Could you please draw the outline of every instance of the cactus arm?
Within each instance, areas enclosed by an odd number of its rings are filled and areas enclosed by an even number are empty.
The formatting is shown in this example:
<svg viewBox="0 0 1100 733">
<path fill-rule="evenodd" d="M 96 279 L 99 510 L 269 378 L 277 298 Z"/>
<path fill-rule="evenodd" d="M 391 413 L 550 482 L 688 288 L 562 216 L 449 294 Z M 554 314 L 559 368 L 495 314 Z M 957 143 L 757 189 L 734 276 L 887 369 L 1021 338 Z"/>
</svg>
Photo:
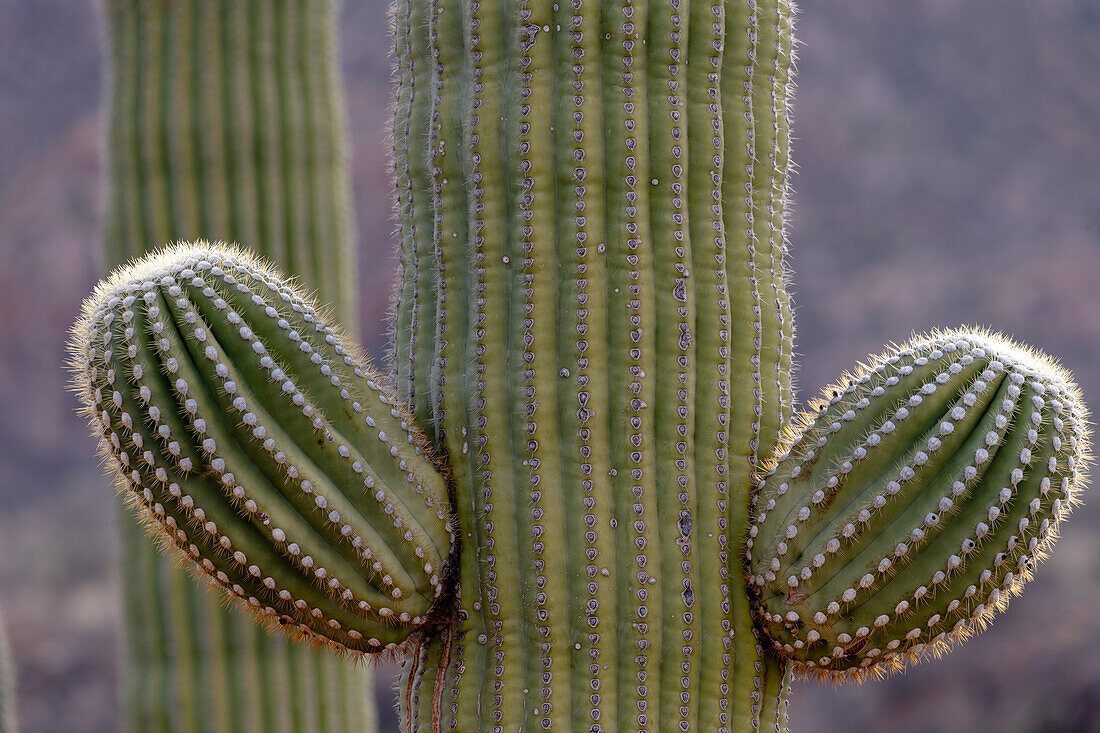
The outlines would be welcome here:
<svg viewBox="0 0 1100 733">
<path fill-rule="evenodd" d="M 73 348 L 90 412 L 102 427 L 105 449 L 114 456 L 121 478 L 185 550 L 225 587 L 267 617 L 352 648 L 377 650 L 408 635 L 400 625 L 419 625 L 442 588 L 439 577 L 451 544 L 444 483 L 423 454 L 422 439 L 408 429 L 406 417 L 369 368 L 355 359 L 302 295 L 242 254 L 199 246 L 144 259 L 120 272 L 88 301 Z M 193 521 L 203 528 L 188 538 L 182 527 Z M 186 420 L 186 430 L 173 429 L 173 421 Z M 273 596 L 267 606 L 255 599 Z M 152 425 L 148 437 L 139 428 Z"/>
<path fill-rule="evenodd" d="M 816 411 L 785 439 L 754 504 L 752 581 L 760 593 L 762 626 L 778 651 L 811 671 L 834 677 L 879 672 L 942 649 L 984 626 L 1030 576 L 1037 561 L 1046 554 L 1084 476 L 1088 438 L 1085 411 L 1068 376 L 1045 358 L 995 336 L 978 332 L 949 332 L 915 340 L 879 358 L 833 389 Z"/>
</svg>

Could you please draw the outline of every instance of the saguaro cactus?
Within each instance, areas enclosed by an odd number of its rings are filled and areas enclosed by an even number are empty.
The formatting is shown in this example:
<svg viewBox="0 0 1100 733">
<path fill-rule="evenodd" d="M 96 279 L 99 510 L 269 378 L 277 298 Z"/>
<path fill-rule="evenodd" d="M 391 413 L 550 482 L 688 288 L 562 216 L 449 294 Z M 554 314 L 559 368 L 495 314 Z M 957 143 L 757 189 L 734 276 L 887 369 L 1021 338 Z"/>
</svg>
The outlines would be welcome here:
<svg viewBox="0 0 1100 733">
<path fill-rule="evenodd" d="M 754 632 L 742 562 L 752 477 L 791 414 L 791 312 L 786 290 L 783 226 L 787 189 L 792 7 L 786 2 L 410 2 L 396 6 L 396 39 L 402 82 L 395 123 L 397 180 L 403 227 L 403 285 L 397 332 L 398 384 L 450 457 L 462 543 L 457 621 L 451 628 L 415 640 L 403 687 L 407 727 L 449 730 L 744 730 L 784 720 L 785 666 Z"/>
<path fill-rule="evenodd" d="M 335 43 L 336 6 L 328 1 L 271 3 L 192 0 L 168 3 L 113 0 L 105 4 L 109 67 L 109 193 L 103 242 L 106 263 L 112 268 L 179 237 L 209 237 L 246 242 L 301 277 L 303 282 L 323 294 L 350 328 L 356 323 L 355 261 L 348 205 L 345 117 Z M 156 550 L 126 516 L 121 534 L 128 656 L 125 682 L 128 724 L 131 730 L 312 730 L 337 732 L 371 730 L 375 716 L 367 668 L 353 669 L 333 654 L 317 654 L 269 635 Z"/>
<path fill-rule="evenodd" d="M 0 733 L 16 733 L 17 727 L 15 704 L 15 671 L 3 625 L 2 617 L 0 617 Z"/>
<path fill-rule="evenodd" d="M 1087 454 L 1086 415 L 1071 381 L 1050 360 L 980 331 L 938 334 L 895 349 L 835 387 L 810 413 L 793 418 L 791 318 L 784 227 L 788 190 L 792 7 L 785 1 L 398 0 L 393 17 L 400 84 L 395 106 L 394 155 L 402 256 L 393 353 L 395 396 L 360 366 L 337 330 L 275 273 L 231 250 L 183 246 L 114 276 L 87 304 L 75 356 L 106 447 L 141 500 L 196 561 L 238 588 L 243 602 L 314 637 L 370 652 L 409 634 L 399 692 L 403 731 L 743 731 L 784 728 L 791 671 L 843 677 L 896 666 L 978 628 L 1020 585 L 1049 546 L 1082 481 Z M 387 506 L 423 511 L 423 493 L 440 480 L 426 460 L 339 439 L 325 420 L 385 420 L 386 411 L 416 448 L 415 415 L 449 482 L 450 514 L 420 515 L 420 534 L 354 544 L 365 535 L 301 500 L 302 481 L 273 456 L 296 443 L 326 478 L 325 493 L 357 506 L 369 525 L 378 514 L 359 472 L 339 474 L 340 458 L 372 469 L 404 460 Z M 348 561 L 323 589 L 304 587 L 300 556 L 269 529 L 267 511 L 248 505 L 251 484 L 264 485 L 264 502 L 286 500 L 335 557 L 352 549 L 389 552 L 420 594 L 406 619 L 356 618 L 356 595 L 379 590 L 377 568 Z M 219 405 L 221 426 L 239 448 L 231 461 L 203 442 Z M 437 596 L 431 581 L 454 526 L 458 542 Z M 158 400 L 173 392 L 178 421 L 161 440 L 152 435 L 168 417 Z M 381 413 L 355 410 L 356 392 L 383 394 Z M 320 361 L 309 361 L 287 343 L 290 331 L 302 338 Z M 184 477 L 205 494 L 193 507 L 182 504 Z M 321 365 L 340 383 L 301 385 Z M 378 645 L 352 643 L 348 629 L 370 632 Z M 204 536 L 205 504 L 223 507 Z M 427 568 L 416 546 L 436 552 Z"/>
</svg>

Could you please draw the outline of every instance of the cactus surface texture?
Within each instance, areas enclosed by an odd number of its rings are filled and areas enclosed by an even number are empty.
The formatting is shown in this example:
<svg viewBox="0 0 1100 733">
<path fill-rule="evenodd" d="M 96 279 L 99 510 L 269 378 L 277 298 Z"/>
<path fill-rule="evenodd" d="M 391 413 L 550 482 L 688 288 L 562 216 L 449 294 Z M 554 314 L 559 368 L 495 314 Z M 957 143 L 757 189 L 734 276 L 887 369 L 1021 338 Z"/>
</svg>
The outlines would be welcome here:
<svg viewBox="0 0 1100 733">
<path fill-rule="evenodd" d="M 0 616 L 0 733 L 16 733 L 17 729 L 15 698 L 15 669 L 3 624 L 3 620 Z"/>
<path fill-rule="evenodd" d="M 297 276 L 331 304 L 348 328 L 355 325 L 357 301 L 344 108 L 336 40 L 337 5 L 326 0 L 281 3 L 189 0 L 160 3 L 135 0 L 111 0 L 103 4 L 108 48 L 109 194 L 106 200 L 103 246 L 105 265 L 113 268 L 177 238 L 243 241 Z M 376 729 L 370 670 L 273 636 L 264 644 L 262 633 L 217 593 L 155 548 L 125 515 L 121 535 L 128 660 L 125 669 L 127 729 L 190 732 L 268 730 L 356 733 Z"/>
<path fill-rule="evenodd" d="M 402 268 L 394 354 L 399 389 L 450 460 L 462 544 L 455 624 L 415 639 L 400 692 L 407 730 L 674 730 L 739 731 L 785 724 L 786 668 L 754 632 L 742 560 L 752 477 L 792 413 L 791 372 L 792 329 L 783 229 L 787 198 L 792 10 L 788 2 L 598 2 L 403 0 L 395 8 L 395 37 L 400 79 L 394 125 L 397 194 L 401 212 Z"/>
<path fill-rule="evenodd" d="M 786 265 L 793 9 L 788 0 L 396 0 L 393 17 L 398 78 L 392 138 L 401 253 L 390 376 L 372 373 L 348 339 L 294 284 L 240 250 L 198 243 L 165 250 L 118 272 L 87 302 L 74 349 L 90 414 L 125 488 L 168 539 L 246 606 L 301 635 L 353 651 L 404 651 L 398 707 L 404 732 L 782 731 L 794 671 L 837 679 L 889 671 L 979 629 L 1019 588 L 1048 549 L 1084 478 L 1088 444 L 1085 410 L 1069 377 L 1048 359 L 981 330 L 934 333 L 872 359 L 796 418 L 793 397 L 793 324 Z M 274 120 L 283 133 L 328 117 L 303 110 L 295 93 L 316 88 L 256 59 L 266 48 L 298 53 L 291 3 L 192 4 L 141 30 L 164 7 L 139 18 L 133 49 L 164 54 L 183 38 L 164 29 L 172 19 L 221 33 L 208 55 L 188 57 L 215 87 L 211 108 L 175 96 L 159 71 L 136 72 L 138 96 L 119 95 L 115 233 L 128 244 L 230 234 L 313 283 L 330 241 L 313 223 L 323 177 L 295 162 L 326 160 L 293 143 L 240 145 L 238 125 Z M 193 134 L 162 146 L 176 121 Z M 207 161 L 212 150 L 237 161 L 221 170 Z M 244 55 L 224 34 L 244 34 Z M 301 261 L 306 240 L 321 250 Z"/>
<path fill-rule="evenodd" d="M 371 652 L 404 640 L 422 621 L 442 590 L 440 573 L 453 544 L 444 481 L 425 454 L 426 441 L 411 428 L 394 395 L 303 294 L 246 254 L 201 244 L 149 256 L 117 272 L 87 302 L 74 339 L 83 368 L 85 400 L 124 490 L 143 504 L 153 522 L 223 588 L 272 621 L 344 648 Z"/>
<path fill-rule="evenodd" d="M 129 731 L 254 731 L 289 733 L 313 730 L 359 732 L 376 730 L 369 677 L 334 654 L 318 654 L 302 646 L 289 644 L 282 634 L 273 635 L 226 602 L 224 595 L 153 548 L 141 525 L 127 517 L 122 528 L 123 570 L 127 618 L 126 711 Z"/>
<path fill-rule="evenodd" d="M 341 83 L 336 35 L 336 1 L 191 0 L 166 3 L 143 0 L 109 0 L 105 5 L 110 56 L 109 111 L 109 188 L 103 246 L 111 268 L 175 240 L 220 240 L 244 244 L 297 277 L 337 309 L 347 328 L 356 327 L 355 255 L 350 214 L 345 101 Z"/>
<path fill-rule="evenodd" d="M 1075 502 L 1084 478 L 1088 420 L 1076 389 L 1061 370 L 1045 358 L 991 334 L 950 332 L 915 340 L 872 361 L 826 393 L 826 399 L 777 448 L 777 460 L 755 497 L 750 544 L 751 571 L 761 599 L 761 621 L 778 651 L 810 669 L 833 673 L 878 669 L 881 664 L 899 665 L 927 650 L 934 652 L 985 624 L 1021 587 L 1056 538 L 1059 523 Z"/>
</svg>

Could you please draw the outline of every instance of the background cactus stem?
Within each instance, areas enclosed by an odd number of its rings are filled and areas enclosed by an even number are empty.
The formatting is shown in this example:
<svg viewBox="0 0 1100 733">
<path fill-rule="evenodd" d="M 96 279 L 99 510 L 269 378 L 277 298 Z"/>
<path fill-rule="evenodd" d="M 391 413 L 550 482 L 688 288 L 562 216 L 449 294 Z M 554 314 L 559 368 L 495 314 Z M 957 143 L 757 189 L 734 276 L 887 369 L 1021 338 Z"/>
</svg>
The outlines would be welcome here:
<svg viewBox="0 0 1100 733">
<path fill-rule="evenodd" d="M 83 316 L 74 329 L 73 364 L 89 417 L 124 493 L 147 511 L 149 520 L 220 586 L 270 623 L 345 650 L 390 651 L 425 621 L 443 591 L 444 566 L 454 544 L 444 478 L 433 468 L 426 442 L 382 379 L 303 294 L 244 252 L 200 243 L 157 252 L 119 270 L 86 301 Z"/>
<path fill-rule="evenodd" d="M 402 258 L 394 353 L 398 387 L 450 460 L 462 546 L 455 626 L 415 638 L 400 687 L 405 730 L 739 730 L 785 724 L 786 669 L 755 636 L 741 561 L 752 476 L 791 415 L 791 325 L 783 228 L 787 196 L 792 7 L 786 2 L 597 2 L 402 0 L 393 14 L 399 83 L 394 122 L 397 198 L 401 216 Z"/>
<path fill-rule="evenodd" d="M 355 256 L 351 221 L 345 113 L 336 46 L 337 3 L 185 0 L 168 4 L 135 0 L 111 0 L 103 5 L 108 49 L 109 192 L 106 201 L 103 243 L 104 262 L 110 269 L 176 239 L 218 239 L 245 243 L 296 275 L 332 305 L 348 328 L 356 326 Z M 156 550 L 125 515 L 121 537 L 128 659 L 123 686 L 128 729 L 190 731 L 279 730 L 362 731 L 376 728 L 370 671 L 361 665 L 354 669 L 333 655 L 289 644 L 280 634 L 272 638 L 214 592 Z"/>
<path fill-rule="evenodd" d="M 17 733 L 16 702 L 15 698 L 16 678 L 14 665 L 6 634 L 4 629 L 2 616 L 0 616 L 0 733 Z"/>
</svg>

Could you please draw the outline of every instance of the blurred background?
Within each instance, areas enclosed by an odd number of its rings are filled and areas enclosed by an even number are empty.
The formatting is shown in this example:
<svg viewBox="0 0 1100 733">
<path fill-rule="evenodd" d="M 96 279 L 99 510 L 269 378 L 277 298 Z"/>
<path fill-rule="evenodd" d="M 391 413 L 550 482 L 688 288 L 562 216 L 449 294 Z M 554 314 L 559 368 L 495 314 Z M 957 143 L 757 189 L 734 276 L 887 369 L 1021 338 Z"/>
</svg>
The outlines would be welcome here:
<svg viewBox="0 0 1100 733">
<path fill-rule="evenodd" d="M 797 26 L 801 44 L 795 122 L 795 206 L 790 226 L 797 309 L 800 400 L 812 396 L 858 359 L 917 330 L 968 323 L 988 325 L 1059 356 L 1081 381 L 1087 403 L 1100 408 L 1100 3 L 1093 0 L 945 0 L 815 0 L 804 7 Z M 97 255 L 103 172 L 101 30 L 96 3 L 64 0 L 0 0 L 0 595 L 21 674 L 21 710 L 25 733 L 72 730 L 106 733 L 118 729 L 119 606 L 111 497 L 65 383 L 63 343 L 80 301 L 100 274 Z M 971 730 L 1100 732 L 1100 502 L 1091 500 L 1068 523 L 1056 552 L 1023 596 L 986 632 L 950 655 L 883 682 L 834 689 L 803 681 L 794 688 L 790 723 L 794 733 L 861 730 L 906 733 Z M 342 25 L 342 60 L 348 90 L 365 344 L 380 357 L 395 257 L 385 136 L 391 65 L 384 0 L 345 3 Z M 379 673 L 383 715 L 392 714 L 390 669 Z"/>
</svg>

